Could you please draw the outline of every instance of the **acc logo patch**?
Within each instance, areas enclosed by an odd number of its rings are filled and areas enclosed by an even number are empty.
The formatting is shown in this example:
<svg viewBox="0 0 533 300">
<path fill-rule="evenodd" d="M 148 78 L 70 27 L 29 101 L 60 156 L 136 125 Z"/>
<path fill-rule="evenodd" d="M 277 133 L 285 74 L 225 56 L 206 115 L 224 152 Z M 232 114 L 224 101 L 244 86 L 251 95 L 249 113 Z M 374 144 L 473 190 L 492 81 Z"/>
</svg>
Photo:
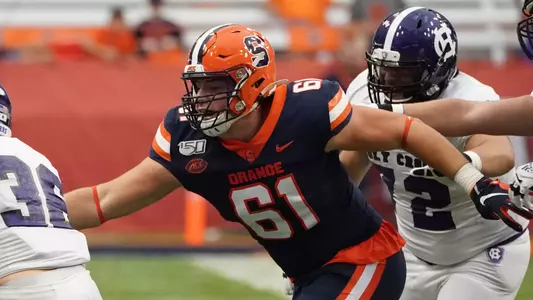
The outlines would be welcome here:
<svg viewBox="0 0 533 300">
<path fill-rule="evenodd" d="M 185 168 L 189 173 L 194 174 L 200 174 L 206 170 L 208 164 L 207 161 L 206 161 L 202 159 L 191 159 L 187 164 Z"/>
<path fill-rule="evenodd" d="M 495 264 L 498 264 L 502 261 L 504 253 L 504 249 L 500 247 L 494 247 L 487 250 L 487 254 L 489 261 Z"/>
<path fill-rule="evenodd" d="M 181 155 L 188 156 L 206 153 L 205 152 L 206 148 L 206 139 L 200 139 L 202 140 L 184 141 L 180 142 L 178 145 L 179 151 Z"/>
<path fill-rule="evenodd" d="M 204 69 L 202 65 L 201 64 L 198 64 L 194 65 L 186 65 L 185 68 L 184 72 L 186 73 L 195 72 L 204 72 Z"/>
</svg>

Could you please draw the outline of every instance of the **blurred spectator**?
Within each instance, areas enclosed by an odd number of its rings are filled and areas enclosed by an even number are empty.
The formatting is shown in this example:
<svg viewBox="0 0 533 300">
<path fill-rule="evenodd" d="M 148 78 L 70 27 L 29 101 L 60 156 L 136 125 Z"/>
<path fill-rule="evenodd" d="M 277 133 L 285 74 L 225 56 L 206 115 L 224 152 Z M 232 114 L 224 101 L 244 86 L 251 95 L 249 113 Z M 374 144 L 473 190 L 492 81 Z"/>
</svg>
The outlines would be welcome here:
<svg viewBox="0 0 533 300">
<path fill-rule="evenodd" d="M 45 63 L 53 61 L 53 55 L 52 53 L 45 43 L 32 43 L 15 47 L 9 47 L 4 45 L 3 40 L 3 35 L 0 29 L 0 61 L 5 61 L 23 63 Z"/>
<path fill-rule="evenodd" d="M 366 51 L 367 43 L 363 42 L 359 39 L 350 40 L 345 37 L 349 35 L 345 32 L 351 30 L 348 28 L 344 28 L 341 32 L 341 40 L 339 49 L 336 52 L 332 63 L 326 74 L 322 75 L 326 79 L 336 81 L 340 84 L 343 89 L 346 90 L 353 79 L 366 68 L 366 62 L 364 52 Z"/>
<path fill-rule="evenodd" d="M 370 43 L 378 24 L 390 14 L 394 12 L 405 8 L 405 3 L 401 0 L 354 0 L 351 6 L 351 22 L 343 33 L 341 45 L 341 55 L 349 56 L 351 63 L 355 68 L 362 69 L 366 68 L 365 52 L 369 49 Z"/>
<path fill-rule="evenodd" d="M 135 50 L 135 41 L 130 29 L 125 22 L 121 8 L 113 8 L 111 12 L 111 18 L 107 26 L 103 28 L 96 33 L 94 41 L 87 39 L 82 43 L 86 51 L 90 54 L 104 60 L 109 61 L 131 57 Z"/>
<path fill-rule="evenodd" d="M 3 61 L 17 61 L 20 59 L 20 55 L 19 51 L 18 51 L 4 47 L 0 44 L 0 60 Z"/>
<path fill-rule="evenodd" d="M 135 35 L 138 54 L 144 58 L 149 58 L 153 54 L 157 55 L 158 54 L 172 54 L 184 49 L 182 38 L 182 29 L 177 25 L 170 21 L 163 18 L 161 11 L 164 5 L 163 0 L 148 0 L 152 11 L 151 17 L 140 24 L 135 30 Z"/>
<path fill-rule="evenodd" d="M 2 31 L 0 29 L 0 60 L 5 60 L 12 61 L 17 59 L 18 57 L 18 53 L 12 49 L 9 49 L 11 48 L 5 46 L 4 43 L 3 36 L 4 36 Z"/>
<path fill-rule="evenodd" d="M 326 18 L 326 13 L 331 3 L 331 0 L 270 0 L 267 4 L 267 9 L 270 10 L 277 20 L 286 27 L 289 35 L 290 45 L 287 52 L 276 51 L 285 58 L 306 57 L 313 58 L 318 55 L 321 56 L 326 44 L 331 40 L 332 30 L 329 30 Z"/>
<path fill-rule="evenodd" d="M 351 21 L 357 25 L 367 27 L 366 29 L 371 31 L 373 33 L 381 21 L 390 14 L 394 12 L 406 8 L 404 1 L 400 0 L 354 0 L 351 6 Z"/>
<path fill-rule="evenodd" d="M 274 13 L 290 24 L 323 25 L 326 23 L 326 13 L 327 9 L 330 4 L 330 0 L 270 0 L 269 6 Z"/>
</svg>

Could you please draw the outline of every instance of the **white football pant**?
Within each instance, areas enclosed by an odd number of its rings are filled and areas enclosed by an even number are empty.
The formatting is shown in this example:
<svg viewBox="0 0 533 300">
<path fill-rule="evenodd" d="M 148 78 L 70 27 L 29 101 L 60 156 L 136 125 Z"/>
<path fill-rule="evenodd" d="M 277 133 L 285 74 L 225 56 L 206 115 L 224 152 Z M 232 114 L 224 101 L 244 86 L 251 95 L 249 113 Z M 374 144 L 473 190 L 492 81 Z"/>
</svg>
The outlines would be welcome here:
<svg viewBox="0 0 533 300">
<path fill-rule="evenodd" d="M 407 247 L 403 248 L 407 266 L 407 276 L 405 288 L 401 300 L 514 300 L 519 289 L 528 267 L 530 258 L 530 242 L 529 232 L 527 231 L 517 239 L 507 244 L 490 248 L 464 262 L 449 266 L 432 265 L 416 257 Z"/>
<path fill-rule="evenodd" d="M 0 285 L 0 299 L 5 300 L 103 300 L 95 283 L 92 279 L 89 272 L 83 266 L 79 266 L 61 268 L 40 273 L 30 275 L 12 280 L 3 285 Z"/>
</svg>

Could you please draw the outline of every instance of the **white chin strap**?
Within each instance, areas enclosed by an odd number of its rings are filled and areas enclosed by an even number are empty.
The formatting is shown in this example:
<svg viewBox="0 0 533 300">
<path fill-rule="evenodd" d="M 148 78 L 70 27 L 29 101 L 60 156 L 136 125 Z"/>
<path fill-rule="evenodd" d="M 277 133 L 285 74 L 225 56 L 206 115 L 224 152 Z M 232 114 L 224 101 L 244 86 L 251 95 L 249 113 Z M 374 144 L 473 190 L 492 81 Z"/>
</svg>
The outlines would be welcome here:
<svg viewBox="0 0 533 300">
<path fill-rule="evenodd" d="M 393 99 L 389 100 L 393 103 L 404 103 L 409 101 L 412 100 L 412 97 L 407 97 L 409 98 Z"/>
<path fill-rule="evenodd" d="M 11 137 L 12 135 L 11 129 L 5 125 L 4 124 L 0 124 L 0 136 Z"/>
<path fill-rule="evenodd" d="M 391 99 L 385 95 L 386 94 L 380 92 L 379 95 L 380 102 L 384 102 L 383 100 L 389 101 L 390 102 L 394 104 L 399 104 L 407 102 L 413 99 L 411 98 L 413 97 L 403 98 L 395 98 Z M 380 103 L 383 104 L 385 103 Z"/>
<path fill-rule="evenodd" d="M 258 107 L 259 103 L 255 103 L 252 107 L 248 112 L 237 117 L 231 120 L 226 122 L 226 114 L 221 114 L 215 118 L 217 120 L 206 120 L 202 121 L 200 125 L 202 132 L 208 136 L 217 137 L 227 132 L 231 126 L 233 124 L 253 111 Z M 211 128 L 212 124 L 216 124 L 221 123 L 220 125 L 216 125 Z M 203 129 L 207 127 L 209 129 Z"/>
</svg>

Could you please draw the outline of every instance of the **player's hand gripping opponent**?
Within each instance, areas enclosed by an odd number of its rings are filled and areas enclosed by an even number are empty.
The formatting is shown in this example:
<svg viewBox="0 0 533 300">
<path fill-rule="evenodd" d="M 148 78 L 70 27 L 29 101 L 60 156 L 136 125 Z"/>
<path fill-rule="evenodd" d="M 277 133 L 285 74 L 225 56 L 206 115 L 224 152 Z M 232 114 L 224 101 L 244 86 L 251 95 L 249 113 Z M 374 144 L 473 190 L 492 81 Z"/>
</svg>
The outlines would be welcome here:
<svg viewBox="0 0 533 300">
<path fill-rule="evenodd" d="M 517 206 L 526 209 L 533 210 L 533 163 L 530 162 L 519 167 L 515 169 L 514 179 L 509 188 L 509 196 L 513 203 Z"/>
<path fill-rule="evenodd" d="M 494 220 L 500 219 L 508 226 L 516 231 L 520 232 L 524 230 L 523 226 L 514 219 L 509 213 L 509 210 L 529 220 L 533 218 L 533 211 L 525 207 L 515 205 L 510 199 L 507 188 L 502 185 L 498 180 L 494 180 L 484 177 L 477 181 L 474 187 L 470 193 L 470 196 L 474 203 L 478 211 L 483 218 Z"/>
</svg>

